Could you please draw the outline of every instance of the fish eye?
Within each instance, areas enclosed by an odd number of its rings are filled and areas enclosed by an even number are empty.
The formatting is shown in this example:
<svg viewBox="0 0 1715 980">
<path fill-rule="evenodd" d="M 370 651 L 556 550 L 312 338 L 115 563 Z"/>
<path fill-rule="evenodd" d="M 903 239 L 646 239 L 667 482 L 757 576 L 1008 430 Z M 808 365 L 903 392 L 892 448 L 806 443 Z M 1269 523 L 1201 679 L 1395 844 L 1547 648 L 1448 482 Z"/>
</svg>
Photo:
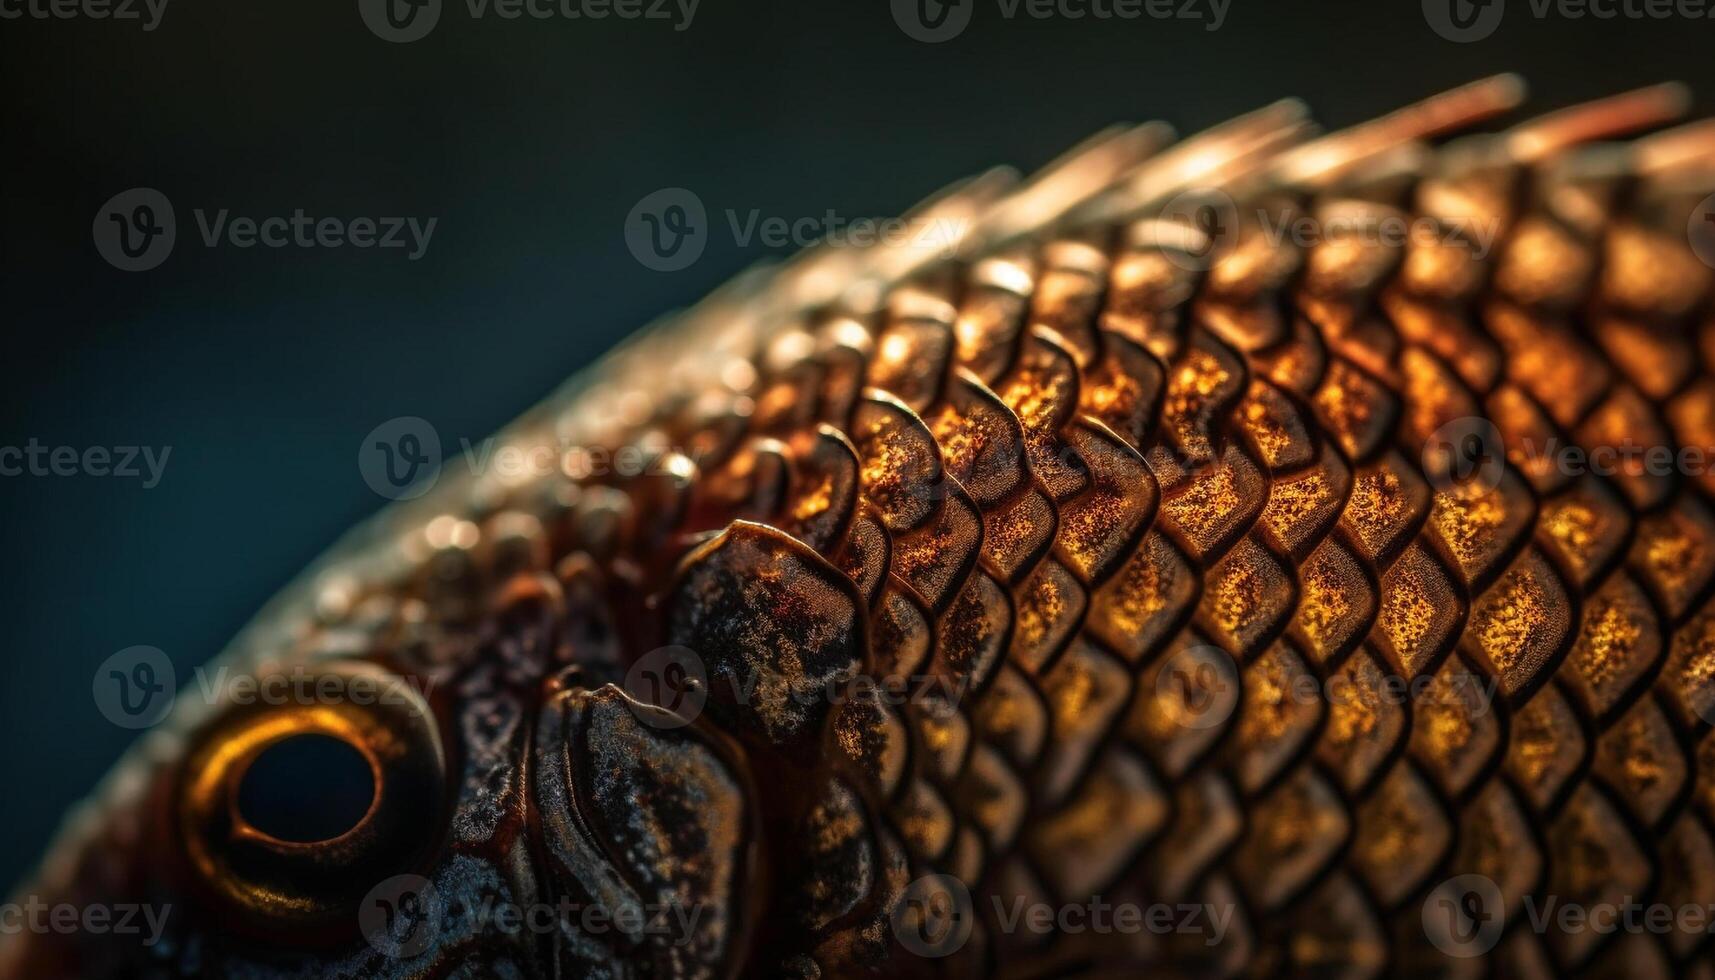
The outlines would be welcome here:
<svg viewBox="0 0 1715 980">
<path fill-rule="evenodd" d="M 365 891 L 377 881 L 419 868 L 441 836 L 446 761 L 429 706 L 404 680 L 366 663 L 345 662 L 317 667 L 288 685 L 261 686 L 275 696 L 234 699 L 195 736 L 177 778 L 174 799 L 180 840 L 197 889 L 214 911 L 243 926 L 275 932 L 283 927 L 296 929 L 294 940 L 349 923 Z"/>
<path fill-rule="evenodd" d="M 335 840 L 359 826 L 375 803 L 379 763 L 372 753 L 330 734 L 308 733 L 289 735 L 262 748 L 238 778 L 234 803 L 236 816 L 254 832 L 280 841 L 305 844 Z M 316 792 L 304 792 L 306 785 L 314 785 Z"/>
</svg>

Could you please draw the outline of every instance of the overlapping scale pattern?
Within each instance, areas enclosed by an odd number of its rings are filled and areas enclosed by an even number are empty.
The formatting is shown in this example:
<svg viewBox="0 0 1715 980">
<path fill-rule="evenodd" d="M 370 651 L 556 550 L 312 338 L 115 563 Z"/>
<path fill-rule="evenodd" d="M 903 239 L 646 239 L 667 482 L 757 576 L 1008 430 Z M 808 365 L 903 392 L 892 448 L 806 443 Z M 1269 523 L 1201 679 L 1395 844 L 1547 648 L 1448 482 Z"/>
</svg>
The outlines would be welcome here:
<svg viewBox="0 0 1715 980">
<path fill-rule="evenodd" d="M 1527 900 L 1708 902 L 1715 875 L 1715 485 L 1708 470 L 1648 467 L 1648 453 L 1715 444 L 1715 321 L 1710 272 L 1685 246 L 1682 185 L 1587 163 L 1558 123 L 1429 148 L 1439 117 L 1409 115 L 1298 148 L 1294 110 L 1276 107 L 1054 201 L 1051 221 L 987 226 L 1044 183 L 1011 190 L 980 180 L 928 207 L 973 216 L 973 245 L 933 261 L 883 257 L 857 271 L 835 249 L 692 313 L 684 326 L 621 353 L 584 388 L 521 424 L 514 439 L 636 450 L 643 472 L 572 477 L 465 489 L 467 511 L 409 535 L 411 585 L 368 600 L 392 658 L 420 665 L 495 661 L 519 631 L 473 597 L 534 575 L 562 625 L 511 673 L 484 666 L 469 722 L 483 819 L 457 822 L 460 847 L 529 838 L 520 776 L 503 759 L 529 686 L 553 663 L 571 691 L 614 679 L 659 644 L 689 647 L 706 666 L 706 716 L 757 788 L 758 878 L 719 935 L 752 938 L 716 972 L 1037 976 L 1143 967 L 1200 975 L 1669 974 L 1706 961 L 1708 937 L 1528 928 Z M 1013 903 L 1078 904 L 1095 898 L 1228 909 L 1219 943 L 1204 934 L 1054 935 L 1007 924 Z M 1422 911 L 1442 882 L 1464 874 L 1495 883 L 1504 930 L 1484 961 L 1453 960 L 1425 933 Z M 967 937 L 948 958 L 921 958 L 896 928 L 901 898 L 929 875 L 950 875 L 971 892 Z M 1200 181 L 1229 195 L 1228 233 L 1161 216 L 1165 198 Z M 1448 478 L 1441 434 L 1476 419 L 1494 430 L 1472 477 Z M 325 614 L 327 627 L 359 621 L 355 599 Z M 1363 232 L 1403 221 L 1414 231 L 1398 239 Z M 1192 179 L 1185 168 L 1208 156 L 1222 164 Z"/>
<path fill-rule="evenodd" d="M 870 669 L 904 670 L 894 636 L 929 645 L 910 658 L 962 685 L 931 723 L 927 704 L 907 703 L 902 724 L 879 712 L 841 738 L 909 741 L 903 772 L 850 757 L 802 777 L 837 787 L 878 847 L 902 847 L 913 874 L 954 873 L 978 895 L 1076 903 L 1096 894 L 1235 904 L 1242 910 L 1220 948 L 1017 935 L 979 901 L 975 938 L 942 967 L 963 970 L 1169 961 L 1218 973 L 1255 963 L 1356 976 L 1449 964 L 1418 924 L 1425 897 L 1443 879 L 1474 872 L 1498 882 L 1516 918 L 1522 895 L 1551 893 L 1594 903 L 1604 889 L 1640 899 L 1699 887 L 1676 854 L 1710 863 L 1709 722 L 1715 655 L 1704 607 L 1715 570 L 1715 533 L 1701 476 L 1644 472 L 1637 451 L 1699 444 L 1711 401 L 1707 269 L 1684 262 L 1683 245 L 1645 229 L 1618 205 L 1591 224 L 1559 207 L 1552 173 L 1493 161 L 1473 172 L 1410 180 L 1382 195 L 1357 183 L 1302 192 L 1291 206 L 1363 227 L 1413 215 L 1432 229 L 1449 196 L 1475 208 L 1496 182 L 1527 207 L 1487 212 L 1498 234 L 1492 254 L 1476 257 L 1438 237 L 1385 245 L 1350 234 L 1264 248 L 1253 233 L 1205 269 L 1135 229 L 1043 239 L 883 300 L 870 322 L 863 397 L 818 416 L 857 445 L 862 475 L 856 509 L 876 515 L 868 540 L 815 542 L 872 594 Z M 1514 928 L 1491 956 L 1524 975 L 1635 960 L 1665 971 L 1705 948 L 1703 943 L 1635 936 L 1622 942 Z M 1427 468 L 1425 451 L 1443 425 L 1470 417 L 1493 419 L 1510 457 L 1491 480 L 1449 482 Z M 875 878 L 868 914 L 818 932 L 812 959 L 829 974 L 911 959 L 886 942 L 853 940 L 885 932 L 886 880 Z M 1570 475 L 1552 453 L 1572 447 L 1594 459 L 1623 445 L 1632 453 L 1603 475 Z"/>
</svg>

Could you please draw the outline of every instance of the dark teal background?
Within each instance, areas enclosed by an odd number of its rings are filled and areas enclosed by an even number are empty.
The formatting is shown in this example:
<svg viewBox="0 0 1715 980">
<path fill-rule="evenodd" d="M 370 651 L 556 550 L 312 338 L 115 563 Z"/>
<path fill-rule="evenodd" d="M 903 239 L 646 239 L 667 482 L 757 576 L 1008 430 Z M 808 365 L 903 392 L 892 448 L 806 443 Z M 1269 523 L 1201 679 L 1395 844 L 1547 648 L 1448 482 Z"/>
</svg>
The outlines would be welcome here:
<svg viewBox="0 0 1715 980">
<path fill-rule="evenodd" d="M 171 0 L 157 31 L 117 22 L 0 21 L 4 122 L 0 158 L 1 444 L 172 446 L 161 486 L 110 478 L 0 477 L 0 788 L 0 887 L 27 873 L 62 811 L 92 785 L 132 737 L 101 718 L 89 694 L 94 667 L 117 649 L 147 643 L 168 651 L 184 679 L 336 534 L 383 504 L 362 482 L 355 461 L 360 437 L 392 416 L 423 415 L 448 444 L 480 438 L 655 314 L 688 303 L 766 253 L 716 233 L 700 263 L 672 275 L 646 270 L 625 249 L 621 225 L 634 202 L 662 186 L 692 188 L 716 215 L 729 207 L 787 217 L 893 215 L 952 180 L 1001 162 L 1033 167 L 1111 121 L 1164 118 L 1190 131 L 1288 94 L 1306 98 L 1329 125 L 1351 123 L 1441 88 L 1506 68 L 1526 73 L 1545 108 L 1671 77 L 1704 85 L 1699 106 L 1711 107 L 1715 22 L 1536 21 L 1520 0 L 1492 39 L 1455 46 L 1429 31 L 1417 0 L 1344 4 L 1234 0 L 1220 32 L 1190 21 L 1004 21 L 982 0 L 969 31 L 945 45 L 917 44 L 895 27 L 885 0 L 703 0 L 688 32 L 654 21 L 473 21 L 455 0 L 426 40 L 391 46 L 364 29 L 354 0 Z M 425 258 L 356 250 L 202 248 L 190 208 L 249 214 L 412 215 L 440 219 Z M 136 185 L 161 189 L 178 207 L 179 247 L 160 269 L 129 275 L 104 264 L 91 244 L 91 218 L 109 196 Z"/>
</svg>

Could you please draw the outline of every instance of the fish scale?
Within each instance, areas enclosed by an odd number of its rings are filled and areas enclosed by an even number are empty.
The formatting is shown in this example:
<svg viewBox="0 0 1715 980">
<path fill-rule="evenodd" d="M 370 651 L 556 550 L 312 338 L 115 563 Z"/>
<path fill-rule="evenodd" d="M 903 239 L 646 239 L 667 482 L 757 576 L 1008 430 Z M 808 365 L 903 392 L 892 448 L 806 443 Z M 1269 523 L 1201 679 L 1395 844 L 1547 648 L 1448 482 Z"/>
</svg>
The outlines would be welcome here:
<svg viewBox="0 0 1715 980">
<path fill-rule="evenodd" d="M 165 943 L 142 951 L 85 936 L 13 937 L 0 952 L 5 975 L 469 976 L 1097 976 L 1144 968 L 1172 975 L 1708 974 L 1707 933 L 1532 928 L 1543 900 L 1715 906 L 1715 604 L 1715 475 L 1657 471 L 1617 449 L 1715 447 L 1715 336 L 1710 271 L 1687 246 L 1686 216 L 1715 185 L 1715 134 L 1705 125 L 1605 143 L 1671 119 L 1679 91 L 1645 89 L 1485 135 L 1430 142 L 1518 103 L 1516 79 L 1482 81 L 1340 134 L 1313 137 L 1296 102 L 1275 105 L 1174 145 L 1161 125 L 1108 130 L 1027 182 L 996 172 L 959 185 L 914 213 L 915 226 L 959 229 L 934 247 L 824 248 L 741 280 L 614 354 L 502 434 L 502 447 L 555 447 L 554 474 L 462 473 L 355 532 L 237 639 L 225 662 L 248 671 L 359 662 L 428 682 L 419 710 L 436 735 L 402 734 L 404 757 L 442 762 L 445 792 L 420 797 L 407 847 L 375 871 L 418 874 L 442 905 L 428 944 L 403 951 L 357 933 L 371 880 L 313 850 L 283 876 L 209 837 L 198 865 L 195 784 L 210 750 L 260 724 L 222 704 L 181 704 L 70 822 L 31 890 L 85 902 L 129 896 L 183 907 Z M 509 935 L 470 911 L 485 901 L 616 906 L 643 901 L 706 913 L 675 938 L 572 927 Z M 1094 904 L 1157 910 L 1177 929 L 1021 928 L 1017 910 Z M 1448 943 L 1432 919 L 1475 889 L 1493 896 Z M 1620 460 L 1609 472 L 1569 472 L 1567 449 Z M 1493 431 L 1481 454 L 1457 457 L 1465 435 Z M 1397 241 L 1366 233 L 1390 222 L 1413 230 Z"/>
</svg>

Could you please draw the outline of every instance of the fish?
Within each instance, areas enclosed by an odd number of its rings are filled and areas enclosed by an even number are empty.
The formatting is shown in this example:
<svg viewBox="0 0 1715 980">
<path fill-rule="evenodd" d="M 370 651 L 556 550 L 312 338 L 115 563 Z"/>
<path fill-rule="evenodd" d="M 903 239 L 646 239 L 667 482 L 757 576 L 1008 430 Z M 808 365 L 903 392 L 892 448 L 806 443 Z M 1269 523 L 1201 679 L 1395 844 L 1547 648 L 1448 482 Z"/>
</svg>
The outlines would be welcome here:
<svg viewBox="0 0 1715 980">
<path fill-rule="evenodd" d="M 0 921 L 0 977 L 687 977 L 1708 975 L 1715 892 L 1715 305 L 1715 123 L 1681 123 L 1687 91 L 1659 85 L 1505 124 L 1526 98 L 1521 79 L 1502 74 L 1327 134 L 1291 99 L 1181 140 L 1163 123 L 1110 127 L 1029 178 L 1003 168 L 959 182 L 908 214 L 890 241 L 827 243 L 749 272 L 603 358 L 496 436 L 493 466 L 444 471 L 355 530 L 259 613 L 75 812 Z M 422 459 L 421 445 L 382 442 L 388 467 Z"/>
</svg>

